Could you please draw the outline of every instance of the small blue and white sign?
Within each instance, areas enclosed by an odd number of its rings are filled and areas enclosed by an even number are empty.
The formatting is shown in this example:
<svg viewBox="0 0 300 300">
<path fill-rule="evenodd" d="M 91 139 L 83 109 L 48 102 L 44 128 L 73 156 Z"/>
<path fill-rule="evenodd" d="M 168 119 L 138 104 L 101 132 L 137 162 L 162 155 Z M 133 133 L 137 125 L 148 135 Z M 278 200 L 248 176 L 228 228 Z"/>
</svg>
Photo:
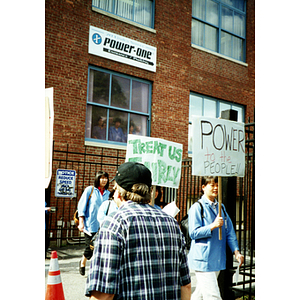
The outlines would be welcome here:
<svg viewBox="0 0 300 300">
<path fill-rule="evenodd" d="M 76 171 L 74 170 L 57 169 L 56 177 L 55 196 L 56 197 L 72 198 L 75 197 L 75 189 Z"/>
</svg>

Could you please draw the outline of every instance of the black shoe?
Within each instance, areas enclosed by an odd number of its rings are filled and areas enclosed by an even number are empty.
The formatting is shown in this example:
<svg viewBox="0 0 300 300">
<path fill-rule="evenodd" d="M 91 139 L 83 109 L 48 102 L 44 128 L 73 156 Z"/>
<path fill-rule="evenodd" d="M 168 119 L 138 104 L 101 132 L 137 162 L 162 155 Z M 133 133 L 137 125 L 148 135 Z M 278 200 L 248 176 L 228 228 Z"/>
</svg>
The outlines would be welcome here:
<svg viewBox="0 0 300 300">
<path fill-rule="evenodd" d="M 85 267 L 81 267 L 81 259 L 79 262 L 79 272 L 83 277 L 85 274 Z"/>
</svg>

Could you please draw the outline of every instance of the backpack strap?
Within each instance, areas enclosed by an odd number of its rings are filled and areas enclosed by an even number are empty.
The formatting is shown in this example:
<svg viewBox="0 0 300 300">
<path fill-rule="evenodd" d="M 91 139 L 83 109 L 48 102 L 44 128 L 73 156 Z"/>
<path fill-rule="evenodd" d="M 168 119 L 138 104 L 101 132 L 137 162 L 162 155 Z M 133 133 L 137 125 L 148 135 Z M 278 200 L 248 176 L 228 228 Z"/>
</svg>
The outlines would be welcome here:
<svg viewBox="0 0 300 300">
<path fill-rule="evenodd" d="M 90 199 L 92 195 L 94 190 L 94 185 L 92 189 L 92 190 L 89 196 L 86 207 L 88 207 Z"/>
<path fill-rule="evenodd" d="M 200 206 L 201 216 L 203 220 L 204 217 L 203 210 L 203 206 L 201 202 L 200 203 L 200 198 L 197 202 Z"/>
<path fill-rule="evenodd" d="M 111 201 L 112 201 L 114 200 L 109 200 L 108 199 L 109 203 L 106 213 L 106 217 L 108 214 L 111 203 Z"/>
</svg>

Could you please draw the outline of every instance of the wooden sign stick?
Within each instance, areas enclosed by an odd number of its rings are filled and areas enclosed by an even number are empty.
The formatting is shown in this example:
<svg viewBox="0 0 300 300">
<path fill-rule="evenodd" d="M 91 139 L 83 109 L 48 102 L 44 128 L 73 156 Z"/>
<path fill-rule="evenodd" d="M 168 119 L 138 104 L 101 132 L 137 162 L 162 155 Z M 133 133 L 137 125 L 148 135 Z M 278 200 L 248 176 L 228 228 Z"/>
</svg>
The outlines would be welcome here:
<svg viewBox="0 0 300 300">
<path fill-rule="evenodd" d="M 219 217 L 223 216 L 222 215 L 221 213 L 222 209 L 221 211 L 222 199 L 222 177 L 218 176 L 218 194 L 219 210 L 218 208 Z M 219 240 L 222 240 L 222 227 L 219 227 Z"/>
</svg>

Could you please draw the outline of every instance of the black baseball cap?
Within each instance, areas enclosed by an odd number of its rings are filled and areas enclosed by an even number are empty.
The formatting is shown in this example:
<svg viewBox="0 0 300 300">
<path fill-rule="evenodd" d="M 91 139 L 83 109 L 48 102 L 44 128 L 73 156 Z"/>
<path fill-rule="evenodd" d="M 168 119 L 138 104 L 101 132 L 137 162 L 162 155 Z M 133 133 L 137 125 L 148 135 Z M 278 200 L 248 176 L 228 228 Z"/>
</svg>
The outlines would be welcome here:
<svg viewBox="0 0 300 300">
<path fill-rule="evenodd" d="M 131 191 L 132 186 L 137 183 L 141 183 L 146 184 L 149 188 L 150 190 L 152 183 L 151 173 L 150 171 L 146 166 L 140 163 L 134 162 L 127 162 L 121 165 L 120 165 L 114 178 L 118 185 L 128 191 Z"/>
</svg>

